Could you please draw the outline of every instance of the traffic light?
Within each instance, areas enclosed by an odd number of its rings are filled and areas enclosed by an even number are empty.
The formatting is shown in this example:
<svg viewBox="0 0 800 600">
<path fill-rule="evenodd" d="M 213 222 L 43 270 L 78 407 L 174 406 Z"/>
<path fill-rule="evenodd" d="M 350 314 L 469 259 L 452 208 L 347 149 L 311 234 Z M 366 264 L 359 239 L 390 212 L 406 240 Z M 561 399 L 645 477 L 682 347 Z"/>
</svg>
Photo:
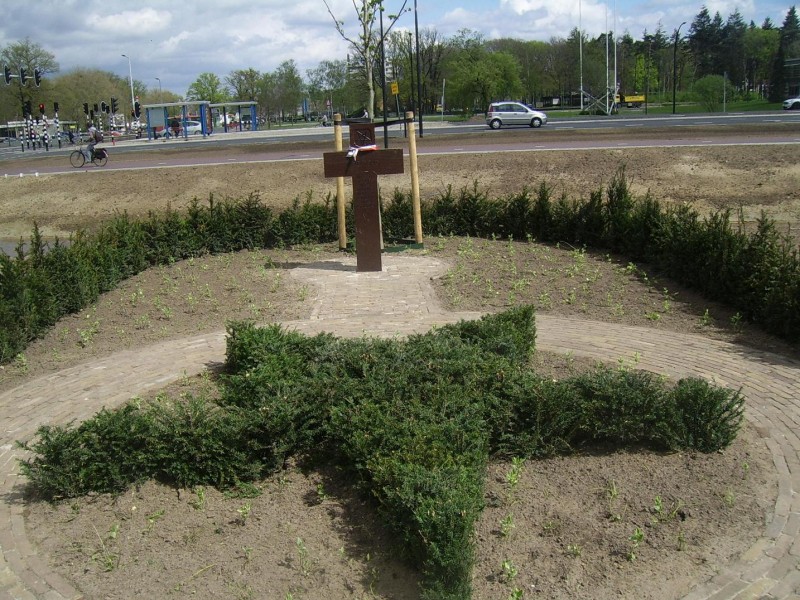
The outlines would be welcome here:
<svg viewBox="0 0 800 600">
<path fill-rule="evenodd" d="M 89 112 L 89 107 L 88 103 L 83 103 L 83 108 L 84 114 L 88 116 Z"/>
<path fill-rule="evenodd" d="M 109 112 L 109 108 L 105 101 L 102 101 L 101 104 L 101 111 L 107 113 Z"/>
<path fill-rule="evenodd" d="M 32 112 L 32 105 L 30 100 L 26 100 L 25 102 L 24 109 L 24 114 L 29 116 Z"/>
<path fill-rule="evenodd" d="M 111 98 L 111 112 L 114 114 L 118 113 L 118 103 L 116 98 L 112 97 Z"/>
<path fill-rule="evenodd" d="M 40 114 L 44 115 L 45 111 L 45 104 L 40 102 L 38 106 Z"/>
<path fill-rule="evenodd" d="M 93 106 L 93 113 L 95 113 L 99 112 L 98 104 L 94 103 Z"/>
<path fill-rule="evenodd" d="M 140 102 L 136 101 L 135 100 L 134 109 L 134 115 L 136 119 L 140 118 L 141 114 Z"/>
<path fill-rule="evenodd" d="M 35 68 L 34 69 L 34 78 L 35 84 L 38 88 L 39 87 L 41 82 L 42 77 L 42 73 L 38 67 L 37 67 Z"/>
<path fill-rule="evenodd" d="M 9 66 L 8 65 L 4 65 L 4 78 L 7 85 L 10 84 L 12 77 L 11 70 Z"/>
<path fill-rule="evenodd" d="M 53 103 L 54 109 L 54 113 L 56 113 L 57 114 L 59 110 L 59 102 L 55 102 Z"/>
<path fill-rule="evenodd" d="M 20 80 L 23 86 L 24 85 L 25 85 L 27 80 L 29 77 L 27 73 L 27 69 L 23 68 L 25 67 L 21 67 L 19 68 L 20 76 Z"/>
</svg>

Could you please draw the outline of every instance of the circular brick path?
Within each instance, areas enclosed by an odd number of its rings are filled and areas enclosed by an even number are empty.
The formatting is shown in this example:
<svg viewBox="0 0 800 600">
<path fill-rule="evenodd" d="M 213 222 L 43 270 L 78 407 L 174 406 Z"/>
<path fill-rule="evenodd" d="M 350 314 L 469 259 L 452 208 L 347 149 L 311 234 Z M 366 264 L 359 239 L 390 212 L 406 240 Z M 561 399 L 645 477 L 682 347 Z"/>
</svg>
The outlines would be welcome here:
<svg viewBox="0 0 800 600">
<path fill-rule="evenodd" d="M 701 337 L 605 323 L 537 316 L 537 348 L 607 360 L 630 359 L 636 354 L 639 367 L 674 376 L 700 375 L 726 387 L 741 388 L 747 400 L 747 418 L 754 424 L 770 450 L 779 479 L 779 494 L 762 535 L 735 563 L 722 569 L 716 577 L 694 589 L 684 600 L 714 599 L 800 600 L 800 363 L 794 360 Z M 89 418 L 104 406 L 112 407 L 185 376 L 196 374 L 224 360 L 225 345 L 224 330 L 123 352 L 32 380 L 0 396 L 0 599 L 73 599 L 83 597 L 71 584 L 49 568 L 27 538 L 24 519 L 16 440 L 30 440 L 39 426 Z M 426 331 L 436 325 L 480 316 L 476 313 L 446 313 L 437 302 L 429 281 L 445 272 L 446 265 L 427 257 L 392 254 L 384 255 L 382 273 L 356 273 L 354 257 L 297 267 L 291 275 L 312 285 L 316 304 L 309 319 L 284 323 L 288 327 L 307 333 L 328 331 L 340 336 L 399 336 Z"/>
</svg>

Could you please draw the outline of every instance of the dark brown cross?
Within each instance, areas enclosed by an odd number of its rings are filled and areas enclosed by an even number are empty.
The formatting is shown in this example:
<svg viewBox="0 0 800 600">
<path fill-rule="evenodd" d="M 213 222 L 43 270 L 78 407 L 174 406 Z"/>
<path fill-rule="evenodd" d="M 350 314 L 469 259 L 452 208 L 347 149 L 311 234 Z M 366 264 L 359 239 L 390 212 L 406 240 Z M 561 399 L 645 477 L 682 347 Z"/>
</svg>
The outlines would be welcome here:
<svg viewBox="0 0 800 600">
<path fill-rule="evenodd" d="M 375 145 L 375 125 L 371 123 L 350 124 L 350 136 L 351 150 L 346 152 L 323 153 L 324 173 L 325 177 L 352 177 L 356 236 L 357 272 L 381 271 L 381 233 L 377 175 L 404 173 L 402 149 L 362 151 L 352 152 L 353 148 Z"/>
</svg>

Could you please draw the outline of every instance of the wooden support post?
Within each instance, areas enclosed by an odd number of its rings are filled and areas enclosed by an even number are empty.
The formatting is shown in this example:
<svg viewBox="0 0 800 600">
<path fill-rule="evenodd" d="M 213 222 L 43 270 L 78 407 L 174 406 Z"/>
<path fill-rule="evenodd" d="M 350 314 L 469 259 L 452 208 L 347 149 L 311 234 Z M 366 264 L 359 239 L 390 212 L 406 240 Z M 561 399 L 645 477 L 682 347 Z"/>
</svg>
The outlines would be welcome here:
<svg viewBox="0 0 800 600">
<path fill-rule="evenodd" d="M 407 111 L 405 115 L 408 128 L 409 150 L 410 163 L 412 187 L 412 204 L 415 242 L 419 244 L 423 244 L 423 235 L 421 217 L 421 206 L 419 186 L 419 178 L 415 135 L 414 114 L 412 111 Z"/>
<path fill-rule="evenodd" d="M 346 250 L 347 246 L 346 213 L 346 209 L 344 185 L 344 177 L 337 177 L 336 184 L 336 199 L 337 205 L 338 227 L 339 249 Z M 333 117 L 334 125 L 335 151 L 340 152 L 343 150 L 342 133 L 342 115 L 336 112 Z"/>
<path fill-rule="evenodd" d="M 326 177 L 352 177 L 356 228 L 357 271 L 381 271 L 381 232 L 377 177 L 383 174 L 403 173 L 403 150 L 375 150 L 375 126 L 371 123 L 350 124 L 350 135 L 351 147 L 347 153 L 336 152 L 323 154 L 324 173 Z M 371 150 L 358 151 L 362 147 L 367 147 Z"/>
</svg>

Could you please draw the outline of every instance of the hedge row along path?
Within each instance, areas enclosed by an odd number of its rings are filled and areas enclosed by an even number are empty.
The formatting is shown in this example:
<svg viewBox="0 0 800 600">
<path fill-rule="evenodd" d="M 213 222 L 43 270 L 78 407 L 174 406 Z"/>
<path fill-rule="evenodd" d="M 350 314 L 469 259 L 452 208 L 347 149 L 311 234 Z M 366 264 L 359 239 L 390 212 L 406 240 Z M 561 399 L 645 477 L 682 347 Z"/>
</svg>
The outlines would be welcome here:
<svg viewBox="0 0 800 600">
<path fill-rule="evenodd" d="M 741 389 L 747 399 L 747 419 L 753 423 L 771 452 L 779 483 L 778 496 L 761 537 L 733 564 L 722 568 L 717 576 L 693 589 L 685 600 L 736 598 L 800 599 L 800 381 L 800 362 L 765 352 L 753 351 L 704 337 L 582 320 L 537 316 L 537 349 L 612 361 L 638 353 L 638 367 L 674 377 L 699 376 L 714 380 L 718 385 Z M 45 558 L 37 554 L 26 533 L 22 485 L 16 460 L 22 455 L 13 442 L 31 439 L 39 426 L 89 418 L 103 406 L 111 407 L 223 362 L 225 350 L 224 330 L 213 334 L 168 341 L 145 348 L 126 351 L 35 379 L 0 395 L 0 539 L 0 599 L 75 599 L 83 597 L 69 582 L 49 568 Z M 290 271 L 293 277 L 313 286 L 314 308 L 309 319 L 284 323 L 286 327 L 311 335 L 325 330 L 341 337 L 399 336 L 426 331 L 436 325 L 479 317 L 479 313 L 447 312 L 440 307 L 429 282 L 444 273 L 447 265 L 430 257 L 388 254 L 381 273 L 355 273 L 355 257 L 298 266 Z"/>
</svg>

